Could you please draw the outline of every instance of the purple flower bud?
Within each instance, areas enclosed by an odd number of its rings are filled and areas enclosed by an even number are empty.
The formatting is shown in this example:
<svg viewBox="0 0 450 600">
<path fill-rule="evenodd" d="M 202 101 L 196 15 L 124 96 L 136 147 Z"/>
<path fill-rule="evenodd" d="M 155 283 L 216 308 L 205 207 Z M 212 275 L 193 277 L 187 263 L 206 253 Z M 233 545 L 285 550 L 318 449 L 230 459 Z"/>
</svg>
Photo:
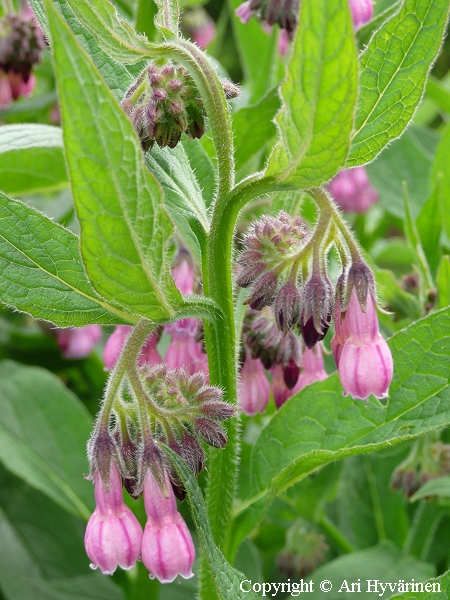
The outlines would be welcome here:
<svg viewBox="0 0 450 600">
<path fill-rule="evenodd" d="M 288 282 L 281 287 L 277 294 L 275 301 L 275 316 L 277 324 L 281 331 L 286 334 L 291 329 L 300 321 L 300 294 L 296 286 L 292 282 Z"/>
<path fill-rule="evenodd" d="M 233 406 L 225 402 L 207 402 L 200 407 L 201 413 L 210 418 L 220 420 L 224 420 L 233 417 L 235 414 L 235 410 Z M 216 387 L 211 389 L 217 389 Z"/>
<path fill-rule="evenodd" d="M 218 448 L 224 448 L 227 443 L 227 436 L 218 423 L 208 418 L 196 418 L 194 422 L 194 426 L 197 434 L 204 442 L 213 447 Z"/>
<path fill-rule="evenodd" d="M 255 310 L 259 310 L 272 303 L 278 284 L 278 278 L 271 270 L 262 274 L 255 280 L 250 297 L 245 302 L 245 304 L 250 304 L 250 307 Z"/>
<path fill-rule="evenodd" d="M 193 577 L 192 568 L 195 555 L 195 549 L 189 529 L 177 509 L 175 497 L 166 472 L 166 478 L 167 498 L 163 494 L 149 468 L 146 474 L 144 482 L 144 502 L 148 520 L 146 524 L 142 541 L 142 561 L 149 571 L 151 579 L 156 577 L 161 583 L 170 583 L 179 575 L 186 579 Z"/>
<path fill-rule="evenodd" d="M 371 20 L 373 13 L 373 6 L 371 0 L 349 0 L 353 23 L 355 30 L 357 30 L 366 24 Z"/>
<path fill-rule="evenodd" d="M 343 345 L 339 360 L 338 368 L 340 379 L 344 389 L 344 394 L 349 394 L 358 399 L 366 399 L 371 393 L 380 399 L 388 396 L 388 389 L 393 375 L 393 364 L 391 352 L 386 342 L 379 333 L 375 301 L 370 293 L 367 299 L 367 307 L 366 312 L 362 311 L 355 289 L 353 288 L 344 321 L 348 337 Z"/>
<path fill-rule="evenodd" d="M 61 350 L 63 357 L 67 359 L 80 359 L 90 355 L 94 347 L 100 340 L 102 336 L 102 331 L 100 325 L 88 325 L 83 327 L 74 329 L 60 329 L 56 331 L 57 342 Z"/>
<path fill-rule="evenodd" d="M 311 277 L 305 284 L 303 288 L 301 301 L 302 307 L 302 335 L 307 347 L 311 349 L 316 343 L 324 338 L 330 325 L 333 306 L 333 289 L 330 282 L 326 276 L 322 276 L 314 273 Z"/>
<path fill-rule="evenodd" d="M 252 358 L 251 353 L 247 351 L 245 360 L 241 371 L 240 380 L 238 388 L 238 405 L 241 411 L 247 415 L 252 416 L 259 412 L 263 413 L 270 399 L 270 386 L 264 370 L 263 365 L 259 359 Z"/>
<path fill-rule="evenodd" d="M 106 489 L 99 472 L 94 473 L 94 484 L 96 503 L 96 508 L 88 523 L 85 536 L 85 545 L 87 553 L 92 562 L 91 567 L 95 569 L 99 567 L 104 574 L 113 574 L 118 565 L 125 569 L 133 568 L 140 554 L 143 534 L 141 527 L 133 513 L 123 502 L 121 478 L 116 464 L 111 460 L 109 490 Z"/>
<path fill-rule="evenodd" d="M 297 382 L 299 377 L 300 369 L 299 365 L 294 361 L 292 357 L 291 357 L 287 365 L 283 367 L 283 373 L 284 381 L 288 389 L 293 389 Z"/>
<path fill-rule="evenodd" d="M 127 338 L 132 330 L 132 326 L 120 325 L 115 327 L 114 331 L 108 339 L 105 345 L 103 353 L 103 361 L 106 369 L 111 370 L 114 366 L 118 358 Z"/>
<path fill-rule="evenodd" d="M 327 186 L 336 203 L 345 212 L 349 212 L 364 213 L 368 211 L 372 204 L 378 202 L 378 194 L 371 184 L 366 171 L 365 167 L 357 167 L 352 169 L 341 171 Z"/>
</svg>

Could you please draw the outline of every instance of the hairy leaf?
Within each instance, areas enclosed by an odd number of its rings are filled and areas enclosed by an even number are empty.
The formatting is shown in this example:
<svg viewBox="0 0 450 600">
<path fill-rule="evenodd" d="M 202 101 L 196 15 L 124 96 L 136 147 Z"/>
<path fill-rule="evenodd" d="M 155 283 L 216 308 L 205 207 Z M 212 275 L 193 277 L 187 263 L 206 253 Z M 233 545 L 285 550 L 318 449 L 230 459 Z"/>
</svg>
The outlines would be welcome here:
<svg viewBox="0 0 450 600">
<path fill-rule="evenodd" d="M 109 301 L 134 313 L 159 321 L 174 315 L 173 305 L 180 301 L 180 295 L 173 282 L 166 259 L 166 247 L 172 231 L 172 225 L 164 211 L 162 190 L 156 180 L 145 168 L 140 144 L 133 127 L 91 62 L 49 0 L 47 6 L 61 106 L 64 141 L 74 200 L 81 227 L 81 251 L 86 270 L 94 288 Z"/>
<path fill-rule="evenodd" d="M 86 276 L 81 259 L 78 239 L 76 235 L 24 203 L 10 198 L 0 193 L 0 300 L 4 303 L 30 314 L 35 318 L 47 320 L 61 327 L 74 326 L 81 326 L 92 323 L 108 324 L 132 322 L 136 322 L 137 317 L 111 306 L 95 292 Z"/>
<path fill-rule="evenodd" d="M 351 150 L 347 162 L 348 168 L 372 161 L 389 143 L 401 135 L 412 118 L 423 94 L 428 73 L 439 51 L 441 45 L 449 8 L 449 0 L 406 0 L 399 9 L 374 35 L 361 57 L 360 93 Z"/>
<path fill-rule="evenodd" d="M 357 54 L 348 4 L 348 0 L 302 0 L 298 28 L 293 44 L 293 48 L 287 71 L 287 77 L 281 87 L 282 108 L 277 118 L 281 139 L 277 144 L 269 160 L 267 175 L 274 176 L 283 181 L 291 181 L 304 188 L 318 185 L 329 179 L 344 165 L 350 144 L 357 90 Z"/>
<path fill-rule="evenodd" d="M 4 193 L 14 195 L 28 194 L 67 187 L 68 182 L 63 153 L 62 133 L 59 128 L 45 125 L 31 124 L 21 124 L 19 125 L 5 125 L 0 128 L 0 187 Z"/>
</svg>

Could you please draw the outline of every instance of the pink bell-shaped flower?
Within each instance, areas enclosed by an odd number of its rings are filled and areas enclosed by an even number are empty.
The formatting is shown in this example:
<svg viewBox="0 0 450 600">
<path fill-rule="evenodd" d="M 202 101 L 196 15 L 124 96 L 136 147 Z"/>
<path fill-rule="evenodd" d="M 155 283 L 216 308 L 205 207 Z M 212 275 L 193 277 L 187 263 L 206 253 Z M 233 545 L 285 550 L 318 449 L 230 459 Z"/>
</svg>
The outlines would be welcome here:
<svg viewBox="0 0 450 600">
<path fill-rule="evenodd" d="M 152 333 L 147 339 L 143 347 L 139 356 L 139 365 L 147 364 L 151 366 L 161 363 L 162 361 L 161 357 L 156 347 L 159 340 L 159 336 L 155 333 Z"/>
<path fill-rule="evenodd" d="M 344 170 L 337 174 L 327 186 L 335 201 L 341 209 L 345 212 L 365 213 L 369 210 L 372 204 L 378 202 L 378 194 L 371 184 L 365 167 L 356 167 L 356 168 Z"/>
<path fill-rule="evenodd" d="M 372 294 L 368 292 L 366 312 L 362 311 L 355 288 L 353 286 L 348 307 L 339 334 L 339 339 L 332 344 L 334 354 L 338 356 L 337 362 L 340 379 L 343 386 L 345 395 L 349 394 L 356 399 L 366 399 L 371 393 L 380 399 L 388 396 L 388 390 L 393 374 L 393 362 L 390 350 L 386 342 L 379 333 L 375 300 Z"/>
<path fill-rule="evenodd" d="M 94 484 L 96 504 L 96 508 L 88 523 L 85 536 L 85 545 L 87 553 L 92 562 L 91 567 L 95 570 L 98 566 L 104 574 L 113 574 L 118 565 L 125 570 L 133 568 L 140 555 L 143 534 L 141 526 L 132 512 L 123 502 L 121 478 L 116 464 L 111 460 L 109 490 L 107 490 L 99 472 L 94 473 Z"/>
<path fill-rule="evenodd" d="M 186 579 L 193 577 L 192 568 L 195 556 L 195 549 L 189 529 L 177 509 L 176 500 L 167 473 L 166 474 L 166 488 L 169 495 L 166 499 L 149 468 L 145 476 L 143 488 L 144 502 L 148 520 L 145 527 L 142 543 L 142 561 L 149 571 L 151 579 L 156 577 L 161 583 L 170 583 L 179 575 Z"/>
<path fill-rule="evenodd" d="M 80 359 L 89 355 L 92 351 L 94 347 L 101 339 L 102 335 L 102 331 L 100 325 L 88 325 L 83 327 L 74 329 L 60 329 L 56 331 L 56 338 L 62 354 L 67 359 Z"/>
<path fill-rule="evenodd" d="M 238 390 L 238 405 L 241 411 L 249 416 L 253 416 L 258 412 L 263 413 L 270 399 L 270 387 L 262 362 L 258 359 L 253 358 L 247 349 L 245 360 L 241 372 Z"/>
<path fill-rule="evenodd" d="M 357 30 L 367 24 L 371 19 L 373 15 L 373 9 L 372 0 L 349 0 L 349 3 L 351 11 L 354 29 Z"/>
</svg>

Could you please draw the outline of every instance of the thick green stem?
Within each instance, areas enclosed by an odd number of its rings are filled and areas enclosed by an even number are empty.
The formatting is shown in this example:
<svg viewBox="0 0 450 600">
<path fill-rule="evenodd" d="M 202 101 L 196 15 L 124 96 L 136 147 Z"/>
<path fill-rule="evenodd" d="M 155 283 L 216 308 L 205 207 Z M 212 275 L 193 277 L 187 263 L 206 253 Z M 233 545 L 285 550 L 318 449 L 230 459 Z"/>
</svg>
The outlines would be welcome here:
<svg viewBox="0 0 450 600">
<path fill-rule="evenodd" d="M 121 354 L 109 378 L 105 391 L 104 400 L 97 423 L 96 429 L 108 430 L 109 422 L 111 413 L 114 403 L 118 397 L 130 362 L 136 362 L 143 344 L 155 326 L 152 322 L 147 319 L 141 319 L 127 339 Z"/>
</svg>

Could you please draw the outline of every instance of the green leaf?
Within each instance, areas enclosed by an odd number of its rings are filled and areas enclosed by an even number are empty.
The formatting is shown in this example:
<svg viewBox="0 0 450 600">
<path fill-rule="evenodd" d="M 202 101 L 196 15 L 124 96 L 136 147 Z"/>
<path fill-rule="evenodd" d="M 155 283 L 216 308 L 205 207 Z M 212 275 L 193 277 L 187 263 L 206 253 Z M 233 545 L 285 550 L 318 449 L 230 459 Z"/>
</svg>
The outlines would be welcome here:
<svg viewBox="0 0 450 600">
<path fill-rule="evenodd" d="M 440 261 L 441 254 L 439 245 L 442 228 L 441 205 L 441 187 L 440 180 L 424 205 L 416 221 L 417 230 L 420 236 L 422 247 L 433 275 L 435 275 Z"/>
<path fill-rule="evenodd" d="M 441 179 L 441 188 L 442 198 L 445 199 L 450 197 L 450 171 L 449 167 L 450 161 L 450 124 L 447 124 L 442 133 L 441 140 L 437 149 L 433 166 L 432 179 L 433 186 L 438 184 L 439 179 Z M 450 237 L 450 212 L 445 205 L 442 211 L 443 227 L 446 234 Z"/>
<path fill-rule="evenodd" d="M 447 255 L 442 258 L 437 275 L 436 281 L 437 285 L 438 305 L 437 303 L 438 308 L 442 308 L 450 306 L 450 257 Z"/>
<path fill-rule="evenodd" d="M 43 369 L 25 366 L 6 360 L 0 362 L 0 411 L 2 415 L 0 426 L 0 460 L 8 470 L 48 496 L 65 509 L 86 520 L 89 518 L 94 504 L 92 485 L 84 479 L 83 474 L 87 472 L 88 465 L 85 456 L 85 448 L 92 426 L 91 419 L 77 397 L 66 388 L 58 378 Z"/>
<path fill-rule="evenodd" d="M 342 389 L 337 374 L 306 388 L 287 402 L 274 416 L 257 440 L 252 453 L 252 496 L 242 505 L 240 512 L 256 501 L 259 508 L 248 522 L 248 526 L 262 517 L 267 501 L 321 466 L 341 458 L 375 451 L 447 425 L 450 421 L 450 365 L 448 359 L 450 351 L 450 310 L 443 310 L 420 320 L 392 337 L 389 342 L 394 361 L 394 374 L 387 407 L 374 400 L 368 406 L 342 395 Z"/>
<path fill-rule="evenodd" d="M 386 21 L 395 13 L 399 10 L 402 0 L 398 0 L 377 15 L 368 23 L 357 31 L 356 35 L 359 47 L 363 48 L 368 45 L 373 34 Z"/>
<path fill-rule="evenodd" d="M 199 185 L 183 147 L 179 145 L 173 149 L 155 147 L 146 154 L 145 161 L 148 168 L 163 188 L 167 211 L 186 239 L 197 258 L 201 260 L 201 254 L 200 249 L 206 241 L 206 236 L 209 230 L 209 223 L 205 205 Z"/>
<path fill-rule="evenodd" d="M 98 43 L 109 56 L 119 62 L 127 64 L 134 64 L 145 58 L 151 45 L 145 37 L 136 33 L 129 23 L 119 17 L 115 7 L 106 0 L 92 0 L 88 3 L 84 0 L 64 0 L 69 4 L 81 23 L 91 31 L 97 39 Z"/>
<path fill-rule="evenodd" d="M 448 90 L 440 80 L 432 76 L 429 77 L 426 88 L 426 93 L 427 97 L 434 101 L 440 109 L 450 115 L 450 93 Z"/>
<path fill-rule="evenodd" d="M 283 181 L 290 181 L 303 188 L 318 185 L 329 179 L 344 165 L 350 144 L 357 90 L 357 54 L 348 4 L 348 0 L 302 0 L 298 28 L 293 44 L 292 54 L 288 65 L 287 76 L 281 87 L 282 108 L 277 118 L 281 139 L 277 144 L 269 160 L 267 174 Z"/>
<path fill-rule="evenodd" d="M 273 122 L 275 116 L 280 107 L 280 100 L 277 89 L 272 89 L 258 104 L 243 108 L 235 112 L 233 116 L 233 126 L 235 142 L 235 152 L 236 168 L 240 169 L 256 154 L 266 147 L 267 143 L 276 135 L 276 128 Z"/>
<path fill-rule="evenodd" d="M 219 548 L 215 545 L 207 517 L 207 511 L 204 500 L 196 479 L 186 463 L 174 452 L 169 447 L 164 447 L 165 452 L 169 455 L 187 491 L 190 503 L 192 515 L 199 537 L 215 582 L 218 596 L 221 600 L 245 600 L 245 598 L 256 600 L 257 596 L 252 592 L 242 592 L 240 585 L 245 576 L 229 565 Z"/>
<path fill-rule="evenodd" d="M 446 498 L 450 498 L 450 476 L 440 477 L 436 479 L 433 479 L 422 485 L 418 491 L 411 497 L 410 501 L 413 502 L 432 496 L 437 496 Z"/>
<path fill-rule="evenodd" d="M 62 134 L 59 128 L 45 125 L 31 124 L 5 125 L 0 128 L 0 186 L 5 193 L 13 195 L 28 194 L 63 188 L 67 186 L 68 182 L 63 153 Z"/>
<path fill-rule="evenodd" d="M 120 101 L 129 87 L 130 87 L 135 80 L 123 64 L 111 58 L 100 46 L 96 38 L 78 19 L 66 0 L 54 0 L 54 4 L 66 21 L 80 44 L 91 57 L 98 70 L 107 83 L 115 98 Z M 45 13 L 44 0 L 30 0 L 30 3 L 35 13 L 47 34 L 48 34 L 47 18 Z"/>
<path fill-rule="evenodd" d="M 0 464 L 0 547 L 9 549 L 0 553 L 0 589 L 6 600 L 77 600 L 124 600 L 123 592 L 111 579 L 103 576 L 98 572 L 89 572 L 88 566 L 89 560 L 86 555 L 83 541 L 85 524 L 71 515 L 43 494 L 30 487 L 9 473 Z"/>
<path fill-rule="evenodd" d="M 390 598 L 397 589 L 399 580 L 410 583 L 414 578 L 414 582 L 424 581 L 434 575 L 435 567 L 420 561 L 410 556 L 404 557 L 399 549 L 391 541 L 384 541 L 375 547 L 339 557 L 316 569 L 311 579 L 314 591 L 308 594 L 308 598 L 323 600 L 324 596 L 319 583 L 324 580 L 331 582 L 334 592 L 333 597 L 349 600 L 359 595 L 358 590 L 364 599 L 371 600 L 377 598 Z M 357 584 L 360 583 L 360 588 L 356 587 L 352 590 L 352 583 Z M 392 588 L 388 586 L 383 589 L 387 582 L 391 583 Z M 379 585 L 383 582 L 383 588 Z"/>
<path fill-rule="evenodd" d="M 450 582 L 450 571 L 448 571 L 438 578 L 432 579 L 423 584 L 423 591 L 420 591 L 420 586 L 418 591 L 403 593 L 399 595 L 391 596 L 391 600 L 449 600 Z"/>
<path fill-rule="evenodd" d="M 405 0 L 399 11 L 390 18 L 374 35 L 361 57 L 360 94 L 351 149 L 346 167 L 352 167 L 370 162 L 393 140 L 399 137 L 406 128 L 422 98 L 428 73 L 440 49 L 449 9 L 449 0 Z"/>
<path fill-rule="evenodd" d="M 162 189 L 152 175 L 145 169 L 141 147 L 133 127 L 91 62 L 49 0 L 46 0 L 61 107 L 64 141 L 74 200 L 81 227 L 81 251 L 85 268 L 94 288 L 110 302 L 155 321 L 174 316 L 173 304 L 181 302 L 181 297 L 171 277 L 166 258 L 166 248 L 173 228 L 164 210 Z"/>
<path fill-rule="evenodd" d="M 372 183 L 380 195 L 380 204 L 387 213 L 403 219 L 405 218 L 402 183 L 407 182 L 412 214 L 415 219 L 419 214 L 432 189 L 429 184 L 433 161 L 433 155 L 423 143 L 423 138 L 430 138 L 434 147 L 438 143 L 438 138 L 434 132 L 428 137 L 428 129 L 411 126 L 400 139 L 394 142 L 373 162 L 366 167 Z"/>
<path fill-rule="evenodd" d="M 30 314 L 35 318 L 47 320 L 60 327 L 81 326 L 92 323 L 113 324 L 136 322 L 135 316 L 111 306 L 95 292 L 86 276 L 81 259 L 78 239 L 76 235 L 24 203 L 8 198 L 0 192 L 0 299 L 3 303 Z"/>
</svg>

